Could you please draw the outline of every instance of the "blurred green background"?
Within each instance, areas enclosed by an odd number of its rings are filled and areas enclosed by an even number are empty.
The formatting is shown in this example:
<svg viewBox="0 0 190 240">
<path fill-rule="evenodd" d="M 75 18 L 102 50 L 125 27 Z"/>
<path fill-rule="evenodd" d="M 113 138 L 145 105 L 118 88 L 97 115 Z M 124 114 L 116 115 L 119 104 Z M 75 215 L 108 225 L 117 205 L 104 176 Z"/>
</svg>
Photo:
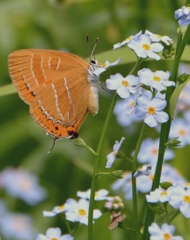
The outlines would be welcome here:
<svg viewBox="0 0 190 240">
<path fill-rule="evenodd" d="M 0 87 L 11 82 L 8 72 L 7 60 L 8 54 L 15 50 L 25 48 L 33 48 L 65 50 L 78 55 L 88 60 L 88 51 L 85 34 L 89 34 L 91 48 L 93 47 L 96 36 L 100 38 L 94 54 L 99 62 L 107 60 L 114 61 L 120 56 L 118 51 L 111 51 L 115 43 L 123 41 L 127 37 L 135 34 L 141 30 L 148 30 L 161 35 L 168 35 L 176 42 L 177 21 L 173 19 L 174 11 L 184 5 L 186 1 L 174 0 L 162 0 L 156 1 L 146 0 L 50 0 L 0 0 Z M 8 166 L 23 167 L 31 173 L 39 175 L 41 185 L 47 189 L 48 195 L 46 200 L 34 207 L 30 207 L 21 201 L 7 196 L 1 195 L 6 199 L 10 211 L 25 212 L 31 214 L 34 220 L 34 227 L 43 234 L 47 228 L 59 226 L 64 231 L 65 225 L 59 216 L 48 219 L 42 217 L 42 210 L 51 210 L 53 206 L 62 204 L 70 197 L 75 198 L 77 189 L 84 191 L 90 188 L 93 165 L 93 156 L 86 150 L 76 146 L 69 140 L 58 141 L 51 153 L 47 154 L 52 145 L 53 141 L 33 120 L 29 114 L 28 107 L 16 94 L 0 97 L 0 171 Z M 80 131 L 80 135 L 92 149 L 96 148 L 112 95 L 100 88 L 100 107 L 99 114 L 93 117 L 89 114 Z M 140 125 L 135 128 L 133 135 L 128 137 L 127 129 L 123 129 L 118 125 L 113 115 L 104 144 L 100 169 L 105 172 L 106 156 L 111 150 L 115 140 L 120 140 L 122 135 L 126 137 L 124 153 L 128 156 L 134 148 Z M 131 239 L 129 232 L 118 229 L 112 231 L 108 231 L 109 214 L 106 215 L 95 224 L 95 239 Z M 131 63 L 115 67 L 101 77 L 103 81 L 112 73 L 121 72 L 125 77 L 133 64 Z M 149 61 L 145 66 L 170 71 L 172 62 L 168 61 Z M 115 179 L 103 177 L 98 179 L 98 188 L 108 188 Z M 124 62 L 133 62 L 135 55 L 124 47 L 122 53 Z M 180 171 L 184 173 L 186 178 L 190 181 L 187 163 L 177 164 Z M 82 227 L 77 233 L 75 239 L 87 239 L 86 227 Z M 182 233 L 190 228 L 188 220 L 184 220 L 181 229 Z M 189 148 L 177 154 L 182 157 L 189 153 Z M 152 130 L 145 133 L 150 137 L 154 138 L 156 133 Z M 132 215 L 130 211 L 126 219 L 129 223 Z M 113 168 L 121 169 L 118 162 Z M 101 225 L 101 231 L 98 230 Z"/>
</svg>

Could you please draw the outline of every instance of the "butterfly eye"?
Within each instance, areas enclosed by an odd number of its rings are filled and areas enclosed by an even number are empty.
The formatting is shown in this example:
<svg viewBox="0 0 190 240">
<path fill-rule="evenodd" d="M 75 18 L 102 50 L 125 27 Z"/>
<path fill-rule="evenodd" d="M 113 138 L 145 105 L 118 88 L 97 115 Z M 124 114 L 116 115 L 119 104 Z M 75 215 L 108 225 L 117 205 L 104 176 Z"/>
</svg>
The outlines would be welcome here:
<svg viewBox="0 0 190 240">
<path fill-rule="evenodd" d="M 90 62 L 92 65 L 96 65 L 97 63 L 97 61 L 92 59 L 91 58 Z"/>
<path fill-rule="evenodd" d="M 90 62 L 91 63 L 95 65 L 97 63 L 96 60 L 91 59 Z"/>
</svg>

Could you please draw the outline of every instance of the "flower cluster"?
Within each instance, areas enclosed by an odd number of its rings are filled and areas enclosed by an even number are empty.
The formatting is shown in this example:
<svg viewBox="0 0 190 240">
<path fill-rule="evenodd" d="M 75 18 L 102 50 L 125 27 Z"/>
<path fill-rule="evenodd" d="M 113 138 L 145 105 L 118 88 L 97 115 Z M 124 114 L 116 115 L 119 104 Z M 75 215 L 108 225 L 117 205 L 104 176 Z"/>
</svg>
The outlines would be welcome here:
<svg viewBox="0 0 190 240">
<path fill-rule="evenodd" d="M 175 184 L 170 187 L 166 190 L 159 188 L 154 191 L 150 192 L 150 194 L 146 196 L 147 201 L 151 203 L 164 202 L 169 202 L 169 203 L 173 208 L 178 209 L 179 209 L 182 214 L 187 218 L 190 218 L 190 184 L 188 183 L 184 183 L 183 185 L 181 184 Z"/>
<path fill-rule="evenodd" d="M 161 92 L 166 90 L 167 87 L 175 86 L 174 82 L 169 80 L 171 73 L 160 70 L 154 72 L 147 68 L 138 71 L 138 76 L 130 75 L 124 77 L 119 73 L 110 76 L 110 78 L 106 80 L 106 85 L 109 90 L 116 90 L 117 94 L 122 98 L 126 100 L 123 109 L 122 117 L 128 117 L 133 114 L 137 119 L 143 119 L 145 123 L 151 127 L 155 127 L 159 121 L 161 123 L 167 122 L 169 118 L 167 113 L 163 111 L 167 104 L 163 97 L 165 97 Z M 114 49 L 126 45 L 130 48 L 134 50 L 137 56 L 141 58 L 153 58 L 159 61 L 160 57 L 157 53 L 162 51 L 165 47 L 161 44 L 170 45 L 172 40 L 166 36 L 162 36 L 152 33 L 146 29 L 145 34 L 142 34 L 142 31 L 135 35 L 130 37 L 126 40 L 120 43 L 114 45 Z"/>
<path fill-rule="evenodd" d="M 152 58 L 158 60 L 160 59 L 160 57 L 157 53 L 162 51 L 164 49 L 164 45 L 163 44 L 167 45 L 167 46 L 171 44 L 172 40 L 172 39 L 167 36 L 162 36 L 157 34 L 153 34 L 153 33 L 147 30 L 146 30 L 144 34 L 143 34 L 141 30 L 140 32 L 133 36 L 128 37 L 127 39 L 120 43 L 115 44 L 113 48 L 114 49 L 116 49 L 125 45 L 126 45 L 130 48 L 133 49 L 137 56 L 141 58 L 148 58 L 146 57 Z"/>
<path fill-rule="evenodd" d="M 116 196 L 111 196 L 113 197 L 109 196 L 111 197 L 107 197 L 107 202 L 105 204 L 105 208 L 109 209 L 110 210 L 115 210 L 122 209 L 124 206 L 124 204 L 121 198 L 122 197 Z"/>
<path fill-rule="evenodd" d="M 86 200 L 90 198 L 90 197 L 90 193 L 89 189 L 87 192 L 79 192 L 76 194 L 82 198 L 77 201 L 75 199 L 69 198 L 65 203 L 65 204 L 59 206 L 55 206 L 52 211 L 43 211 L 44 218 L 45 217 L 52 217 L 56 215 L 61 213 L 65 213 L 65 216 L 66 220 L 73 222 L 78 222 L 82 224 L 88 225 L 88 218 L 89 200 Z M 105 190 L 100 190 L 100 191 L 95 194 L 98 194 L 99 196 L 98 200 L 99 199 L 103 200 L 105 199 L 105 195 L 106 195 L 109 193 Z M 93 212 L 93 219 L 98 219 L 102 214 L 100 210 L 96 209 Z"/>
<path fill-rule="evenodd" d="M 68 199 L 64 204 L 59 206 L 55 206 L 52 211 L 43 211 L 44 218 L 45 217 L 52 217 L 58 214 L 65 213 L 65 216 L 66 220 L 73 222 L 79 222 L 82 224 L 88 225 L 88 216 L 89 202 L 91 191 L 90 189 L 86 191 L 78 191 L 76 195 L 80 198 L 77 202 L 75 199 Z M 115 209 L 119 209 L 123 208 L 123 204 L 121 198 L 117 197 L 118 196 L 115 197 L 107 196 L 109 192 L 105 189 L 101 189 L 101 190 L 95 192 L 95 201 L 106 201 L 105 206 L 108 210 Z M 102 214 L 100 210 L 96 209 L 93 212 L 93 219 L 98 219 Z"/>
<path fill-rule="evenodd" d="M 178 183 L 178 184 L 183 185 L 187 182 L 179 173 L 176 169 L 171 166 L 167 164 L 164 164 L 162 168 L 161 178 L 160 182 L 168 182 L 175 185 Z M 112 185 L 112 189 L 117 192 L 120 190 L 123 192 L 126 199 L 132 199 L 132 185 L 131 172 L 125 172 L 122 179 L 119 179 L 115 181 Z M 147 193 L 151 191 L 153 181 L 155 172 L 155 166 L 154 168 L 153 166 L 151 171 L 149 171 L 148 176 L 144 174 L 140 175 L 137 179 L 137 191 L 143 193 Z"/>
</svg>

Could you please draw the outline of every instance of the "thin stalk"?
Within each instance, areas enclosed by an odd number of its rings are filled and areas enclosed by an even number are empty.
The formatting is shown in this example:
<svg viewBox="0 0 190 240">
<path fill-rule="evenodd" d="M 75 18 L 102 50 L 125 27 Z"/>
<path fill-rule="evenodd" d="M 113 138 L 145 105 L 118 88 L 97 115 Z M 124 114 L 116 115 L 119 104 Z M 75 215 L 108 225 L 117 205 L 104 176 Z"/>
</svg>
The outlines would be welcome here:
<svg viewBox="0 0 190 240">
<path fill-rule="evenodd" d="M 92 240 L 93 234 L 93 217 L 94 201 L 94 197 L 96 189 L 96 180 L 98 172 L 99 166 L 100 154 L 105 136 L 110 120 L 112 115 L 113 111 L 117 98 L 117 94 L 116 91 L 112 99 L 108 112 L 103 128 L 100 137 L 99 142 L 96 153 L 97 155 L 95 158 L 94 165 L 94 169 L 92 179 L 91 187 L 90 202 L 89 206 L 88 223 L 88 240 Z"/>
<path fill-rule="evenodd" d="M 134 231 L 133 234 L 133 238 L 134 240 L 138 240 L 139 239 L 139 235 L 138 218 L 138 210 L 137 195 L 136 182 L 136 178 L 133 176 L 137 169 L 137 157 L 140 150 L 140 149 L 143 139 L 146 126 L 146 125 L 144 122 L 137 142 L 133 159 L 132 168 L 132 184 L 133 202 L 133 227 Z"/>
</svg>

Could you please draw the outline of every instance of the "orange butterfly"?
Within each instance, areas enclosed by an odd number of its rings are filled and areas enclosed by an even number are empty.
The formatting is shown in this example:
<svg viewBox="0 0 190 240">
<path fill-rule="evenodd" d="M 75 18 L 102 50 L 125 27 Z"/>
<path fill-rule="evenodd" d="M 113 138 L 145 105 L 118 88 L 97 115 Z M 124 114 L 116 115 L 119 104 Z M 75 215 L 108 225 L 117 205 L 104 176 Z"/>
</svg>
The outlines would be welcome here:
<svg viewBox="0 0 190 240">
<path fill-rule="evenodd" d="M 98 62 L 92 59 L 92 53 L 89 63 L 87 63 L 77 56 L 69 53 L 58 51 L 48 50 L 24 49 L 13 52 L 9 56 L 8 64 L 9 66 L 9 71 L 12 81 L 15 86 L 20 97 L 24 101 L 29 105 L 31 115 L 46 132 L 49 135 L 53 136 L 55 141 L 62 138 L 69 138 L 74 139 L 78 137 L 78 131 L 88 112 L 94 115 L 98 113 L 98 96 L 97 89 L 94 84 L 98 82 L 98 76 L 94 73 L 98 66 Z"/>
</svg>

